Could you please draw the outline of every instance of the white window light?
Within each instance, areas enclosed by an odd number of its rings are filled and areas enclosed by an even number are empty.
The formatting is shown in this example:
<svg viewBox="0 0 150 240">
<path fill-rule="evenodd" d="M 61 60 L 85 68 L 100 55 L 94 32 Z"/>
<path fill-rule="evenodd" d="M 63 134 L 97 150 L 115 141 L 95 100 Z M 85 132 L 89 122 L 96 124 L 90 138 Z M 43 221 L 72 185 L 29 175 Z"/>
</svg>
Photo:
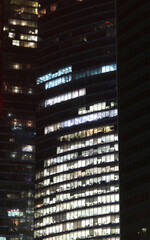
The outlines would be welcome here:
<svg viewBox="0 0 150 240">
<path fill-rule="evenodd" d="M 9 32 L 8 35 L 9 38 L 14 38 L 15 37 L 15 33 L 11 32 Z"/>
<path fill-rule="evenodd" d="M 46 107 L 59 103 L 65 101 L 76 98 L 82 96 L 84 96 L 86 93 L 86 89 L 81 89 L 74 91 L 70 92 L 57 96 L 56 97 L 45 100 L 44 105 Z"/>
<path fill-rule="evenodd" d="M 12 45 L 16 46 L 20 46 L 20 41 L 18 40 L 13 40 L 12 43 Z"/>
<path fill-rule="evenodd" d="M 95 114 L 89 114 L 85 116 L 83 116 L 76 118 L 64 121 L 64 122 L 59 123 L 55 124 L 55 128 L 54 130 L 54 125 L 48 126 L 44 128 L 44 134 L 47 134 L 51 132 L 59 130 L 61 128 L 74 126 L 72 125 L 78 125 L 82 123 L 88 122 L 95 121 L 99 119 L 105 118 L 106 116 L 109 117 L 115 117 L 118 113 L 117 114 L 117 109 L 113 110 L 111 110 L 103 112 L 102 112 Z"/>
<path fill-rule="evenodd" d="M 22 146 L 22 151 L 25 152 L 32 152 L 33 150 L 33 146 L 31 145 L 26 145 Z"/>
<path fill-rule="evenodd" d="M 102 66 L 102 73 L 113 71 L 117 70 L 116 69 L 116 64 L 114 64 L 110 65 Z"/>
<path fill-rule="evenodd" d="M 45 81 L 53 79 L 59 76 L 65 75 L 72 72 L 72 66 L 67 67 L 62 69 L 59 69 L 57 72 L 53 73 L 49 73 L 41 77 L 37 78 L 37 84 L 39 84 Z M 63 77 L 62 82 L 65 80 Z M 59 79 L 60 82 L 60 78 L 57 79 L 57 80 Z"/>
</svg>

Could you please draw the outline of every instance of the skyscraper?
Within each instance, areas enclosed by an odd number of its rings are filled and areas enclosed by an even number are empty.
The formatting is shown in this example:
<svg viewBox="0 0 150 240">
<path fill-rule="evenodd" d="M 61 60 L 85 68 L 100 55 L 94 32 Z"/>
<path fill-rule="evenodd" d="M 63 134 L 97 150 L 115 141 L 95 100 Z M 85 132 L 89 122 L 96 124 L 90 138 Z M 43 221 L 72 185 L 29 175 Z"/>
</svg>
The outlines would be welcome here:
<svg viewBox="0 0 150 240">
<path fill-rule="evenodd" d="M 149 126 L 150 112 L 149 110 L 150 106 L 150 66 L 150 33 L 149 31 L 150 19 L 149 11 L 150 7 L 150 1 L 118 1 L 116 6 L 117 8 L 117 21 L 118 25 L 117 30 L 118 54 L 118 79 L 119 111 L 119 124 L 120 174 L 121 212 L 121 239 L 124 240 L 138 239 L 145 240 L 150 239 L 150 160 L 150 150 L 149 146 L 150 138 L 150 130 Z"/>
<path fill-rule="evenodd" d="M 35 239 L 55 240 L 86 239 L 100 239 L 119 240 L 119 222 L 118 151 L 117 118 L 116 95 L 116 53 L 115 18 L 115 5 L 113 0 L 64 0 L 62 1 L 39 1 L 40 6 L 39 17 L 39 34 L 40 38 L 38 60 L 38 76 L 37 80 L 38 90 L 37 138 L 37 155 L 35 205 Z"/>
<path fill-rule="evenodd" d="M 33 182 L 34 172 L 34 153 L 35 116 L 34 89 L 35 85 L 35 65 L 37 41 L 37 23 L 38 3 L 37 1 L 21 0 L 5 0 L 3 10 L 3 42 L 2 63 L 1 96 L 0 137 L 0 240 L 29 240 L 33 239 L 33 196 L 34 186 Z"/>
</svg>

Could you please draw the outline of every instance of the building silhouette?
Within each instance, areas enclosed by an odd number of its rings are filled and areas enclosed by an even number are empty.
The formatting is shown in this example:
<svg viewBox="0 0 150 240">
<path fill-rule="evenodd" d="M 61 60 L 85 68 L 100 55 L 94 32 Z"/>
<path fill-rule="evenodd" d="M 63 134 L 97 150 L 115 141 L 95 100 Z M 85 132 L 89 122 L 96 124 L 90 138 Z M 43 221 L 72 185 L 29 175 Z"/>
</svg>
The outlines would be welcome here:
<svg viewBox="0 0 150 240">
<path fill-rule="evenodd" d="M 35 202 L 35 239 L 45 239 L 62 240 L 96 239 L 119 240 L 119 183 L 117 117 L 116 94 L 116 46 L 115 23 L 115 1 L 111 0 L 91 0 L 78 0 L 48 1 L 44 1 L 39 1 L 40 6 L 39 13 L 39 34 L 40 40 L 38 54 L 38 74 L 37 83 L 38 95 L 37 132 L 37 150 Z"/>
<path fill-rule="evenodd" d="M 35 127 L 35 98 L 34 93 L 35 89 L 35 65 L 37 41 L 37 25 L 38 1 L 21 0 L 6 0 L 0 2 L 0 9 L 3 3 L 4 4 L 3 9 L 0 13 L 1 22 L 0 25 L 0 30 L 3 26 L 2 38 L 3 42 L 0 42 L 1 54 L 0 68 L 1 73 L 0 102 L 0 182 L 0 240 L 33 240 L 33 212 L 34 206 L 33 202 L 34 196 L 34 153 L 35 145 L 34 141 Z"/>
<path fill-rule="evenodd" d="M 149 66 L 150 62 L 150 35 L 149 31 L 150 17 L 149 13 L 150 3 L 149 1 L 121 1 L 117 0 L 116 8 L 117 10 L 117 36 L 118 50 L 117 54 L 118 58 L 118 92 L 119 114 L 119 138 L 120 160 L 120 193 L 121 230 L 121 240 L 133 240 L 138 239 L 146 240 L 150 239 L 150 160 L 150 150 L 149 146 L 150 138 L 149 117 L 150 113 L 149 109 L 150 105 L 150 83 L 149 78 L 150 74 L 150 70 Z"/>
</svg>

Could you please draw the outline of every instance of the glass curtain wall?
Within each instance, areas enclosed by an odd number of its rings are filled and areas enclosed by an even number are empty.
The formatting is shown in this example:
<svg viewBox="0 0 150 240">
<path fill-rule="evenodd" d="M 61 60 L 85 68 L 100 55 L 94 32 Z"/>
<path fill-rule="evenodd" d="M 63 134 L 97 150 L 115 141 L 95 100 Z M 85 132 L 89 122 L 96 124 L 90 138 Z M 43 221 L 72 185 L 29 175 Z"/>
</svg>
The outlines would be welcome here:
<svg viewBox="0 0 150 240">
<path fill-rule="evenodd" d="M 37 136 L 37 152 L 36 175 L 35 204 L 35 239 L 56 240 L 102 239 L 113 240 L 119 240 L 119 185 L 118 148 L 117 119 L 116 90 L 116 57 L 115 53 L 116 47 L 115 24 L 115 6 L 114 1 L 75 0 L 63 1 L 39 1 L 40 5 L 39 14 L 39 35 L 41 40 L 39 44 L 38 69 L 37 87 L 38 93 Z"/>
</svg>

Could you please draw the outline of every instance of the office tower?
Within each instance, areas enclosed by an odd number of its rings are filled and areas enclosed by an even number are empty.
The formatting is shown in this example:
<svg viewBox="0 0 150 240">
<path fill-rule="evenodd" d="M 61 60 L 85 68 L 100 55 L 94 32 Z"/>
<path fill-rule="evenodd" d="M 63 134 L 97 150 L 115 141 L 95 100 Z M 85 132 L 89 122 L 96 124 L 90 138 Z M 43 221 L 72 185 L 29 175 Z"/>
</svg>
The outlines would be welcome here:
<svg viewBox="0 0 150 240">
<path fill-rule="evenodd" d="M 39 15 L 39 36 L 41 40 L 39 44 L 38 57 L 38 76 L 37 80 L 38 96 L 37 133 L 37 160 L 35 202 L 35 239 L 55 240 L 86 239 L 100 239 L 119 240 L 119 216 L 118 167 L 118 147 L 117 124 L 116 91 L 116 59 L 115 20 L 114 1 L 110 0 L 64 0 L 62 1 L 39 1 L 40 6 Z"/>
<path fill-rule="evenodd" d="M 119 124 L 120 160 L 120 172 L 121 214 L 121 240 L 140 239 L 145 240 L 150 239 L 150 160 L 150 147 L 149 149 L 150 135 L 149 120 L 150 114 L 149 110 L 150 102 L 150 96 L 149 92 L 150 86 L 150 70 L 149 66 L 150 60 L 150 34 L 149 30 L 150 18 L 149 12 L 150 6 L 150 1 L 117 1 L 117 23 L 118 58 L 118 77 L 119 107 Z"/>
<path fill-rule="evenodd" d="M 35 68 L 37 40 L 37 24 L 38 2 L 36 1 L 22 0 L 4 0 L 3 17 L 3 41 L 2 64 L 1 97 L 0 137 L 0 240 L 29 240 L 33 239 L 33 200 L 34 186 L 33 182 L 34 172 L 34 160 L 35 108 L 35 98 L 34 94 L 35 80 Z"/>
</svg>

